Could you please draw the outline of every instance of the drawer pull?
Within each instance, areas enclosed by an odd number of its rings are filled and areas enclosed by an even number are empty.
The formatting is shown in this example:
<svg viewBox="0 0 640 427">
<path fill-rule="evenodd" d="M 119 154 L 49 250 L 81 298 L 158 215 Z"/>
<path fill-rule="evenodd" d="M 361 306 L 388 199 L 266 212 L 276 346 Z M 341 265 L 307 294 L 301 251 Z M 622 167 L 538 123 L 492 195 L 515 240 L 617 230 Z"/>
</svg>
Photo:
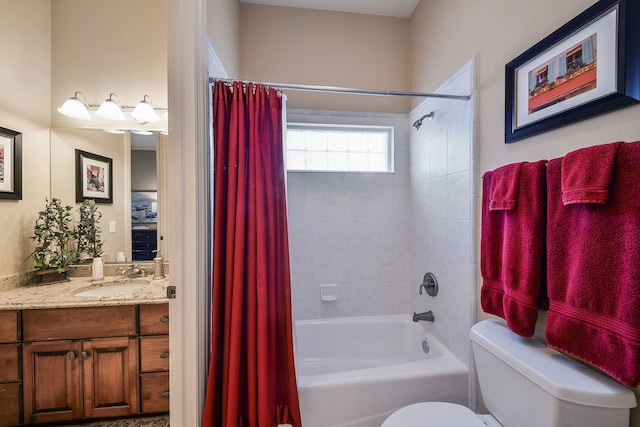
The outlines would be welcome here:
<svg viewBox="0 0 640 427">
<path fill-rule="evenodd" d="M 160 322 L 164 323 L 168 323 L 169 322 L 169 318 L 165 316 L 163 316 L 160 318 Z"/>
<path fill-rule="evenodd" d="M 162 359 L 166 359 L 169 358 L 169 354 L 168 352 L 164 352 L 160 354 L 160 358 Z"/>
<path fill-rule="evenodd" d="M 170 395 L 169 391 L 165 391 L 165 392 L 160 393 L 160 397 L 165 398 L 169 398 L 169 393 Z"/>
<path fill-rule="evenodd" d="M 81 356 L 83 360 L 87 360 L 89 358 L 89 354 L 87 352 L 83 351 L 81 352 Z"/>
<path fill-rule="evenodd" d="M 75 360 L 77 356 L 76 355 L 73 351 L 70 351 L 68 354 L 69 359 L 72 361 L 74 361 Z"/>
</svg>

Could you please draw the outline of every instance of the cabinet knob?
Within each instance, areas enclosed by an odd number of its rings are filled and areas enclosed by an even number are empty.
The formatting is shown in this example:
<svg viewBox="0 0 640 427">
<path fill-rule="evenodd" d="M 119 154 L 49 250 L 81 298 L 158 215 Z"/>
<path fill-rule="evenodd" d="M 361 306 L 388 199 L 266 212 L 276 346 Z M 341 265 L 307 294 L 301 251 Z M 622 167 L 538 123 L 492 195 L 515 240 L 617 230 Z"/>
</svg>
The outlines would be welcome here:
<svg viewBox="0 0 640 427">
<path fill-rule="evenodd" d="M 74 361 L 75 360 L 77 356 L 76 355 L 73 351 L 70 351 L 68 354 L 69 359 L 72 361 Z"/>
<path fill-rule="evenodd" d="M 168 323 L 169 322 L 169 318 L 165 316 L 163 316 L 160 318 L 160 322 L 164 323 Z"/>
<path fill-rule="evenodd" d="M 169 398 L 169 391 L 164 391 L 166 392 L 163 392 L 159 395 L 163 398 Z"/>
<path fill-rule="evenodd" d="M 83 351 L 81 352 L 81 356 L 83 360 L 87 360 L 89 358 L 89 354 L 87 352 Z"/>
<path fill-rule="evenodd" d="M 166 359 L 169 358 L 169 352 L 164 352 L 160 354 L 160 358 L 162 359 Z"/>
</svg>

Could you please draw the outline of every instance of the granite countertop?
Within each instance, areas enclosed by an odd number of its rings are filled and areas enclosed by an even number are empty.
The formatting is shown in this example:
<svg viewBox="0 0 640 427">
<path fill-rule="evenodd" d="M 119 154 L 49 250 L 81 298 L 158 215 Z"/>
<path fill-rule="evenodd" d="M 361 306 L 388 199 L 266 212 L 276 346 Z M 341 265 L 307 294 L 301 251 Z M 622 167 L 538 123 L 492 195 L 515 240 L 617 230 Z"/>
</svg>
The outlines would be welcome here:
<svg viewBox="0 0 640 427">
<path fill-rule="evenodd" d="M 166 288 L 169 284 L 169 277 L 154 280 L 150 277 L 131 279 L 126 279 L 121 276 L 109 276 L 100 281 L 92 281 L 90 277 L 72 277 L 70 281 L 50 284 L 37 284 L 18 287 L 0 292 L 0 310 L 75 307 L 121 305 L 147 304 L 167 302 Z"/>
</svg>

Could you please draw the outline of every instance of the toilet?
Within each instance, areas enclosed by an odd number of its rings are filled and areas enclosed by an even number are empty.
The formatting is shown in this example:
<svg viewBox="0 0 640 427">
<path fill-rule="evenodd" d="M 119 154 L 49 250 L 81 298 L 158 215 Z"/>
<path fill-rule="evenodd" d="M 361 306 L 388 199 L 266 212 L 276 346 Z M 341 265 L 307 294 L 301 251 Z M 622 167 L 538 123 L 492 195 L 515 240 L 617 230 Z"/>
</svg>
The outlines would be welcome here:
<svg viewBox="0 0 640 427">
<path fill-rule="evenodd" d="M 426 402 L 410 405 L 393 412 L 380 427 L 603 427 L 629 427 L 629 409 L 636 406 L 635 395 L 630 389 L 534 339 L 523 338 L 511 332 L 502 320 L 490 319 L 479 322 L 471 328 L 470 335 L 482 397 L 490 415 L 478 415 L 462 405 L 443 402 Z"/>
</svg>

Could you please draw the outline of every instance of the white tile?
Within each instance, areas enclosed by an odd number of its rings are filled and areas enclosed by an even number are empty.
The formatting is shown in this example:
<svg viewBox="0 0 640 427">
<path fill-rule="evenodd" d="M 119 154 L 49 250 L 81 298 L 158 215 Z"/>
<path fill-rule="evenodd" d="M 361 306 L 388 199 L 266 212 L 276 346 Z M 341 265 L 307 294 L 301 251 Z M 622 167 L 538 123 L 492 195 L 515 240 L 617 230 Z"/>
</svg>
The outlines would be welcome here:
<svg viewBox="0 0 640 427">
<path fill-rule="evenodd" d="M 447 171 L 447 140 L 446 135 L 441 135 L 429 142 L 429 178 L 436 178 L 446 175 Z"/>
</svg>

